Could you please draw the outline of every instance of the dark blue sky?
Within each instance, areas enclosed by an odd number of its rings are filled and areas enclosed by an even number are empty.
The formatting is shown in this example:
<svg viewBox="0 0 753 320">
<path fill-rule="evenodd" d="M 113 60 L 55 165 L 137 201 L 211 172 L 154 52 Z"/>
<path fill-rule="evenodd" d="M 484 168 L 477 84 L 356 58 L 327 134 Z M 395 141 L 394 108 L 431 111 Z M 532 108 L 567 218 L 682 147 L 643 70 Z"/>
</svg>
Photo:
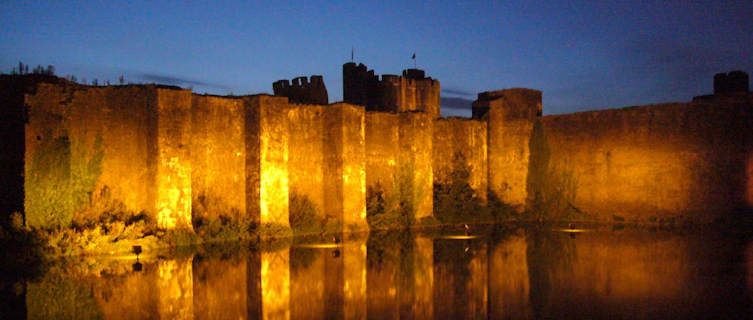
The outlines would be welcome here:
<svg viewBox="0 0 753 320">
<path fill-rule="evenodd" d="M 71 74 L 80 78 L 116 81 L 122 73 L 127 81 L 173 83 L 199 92 L 244 94 L 270 92 L 273 80 L 322 73 L 332 101 L 342 100 L 341 64 L 350 60 L 351 45 L 355 48 L 355 59 L 382 73 L 396 74 L 412 65 L 411 54 L 416 51 L 418 67 L 441 81 L 443 97 L 455 97 L 457 101 L 473 100 L 477 92 L 512 87 L 527 87 L 543 90 L 545 114 L 549 114 L 672 101 L 689 101 L 694 95 L 711 93 L 713 73 L 738 69 L 753 72 L 753 1 L 625 1 L 614 5 L 590 1 L 570 1 L 558 4 L 523 1 L 519 3 L 477 2 L 470 3 L 386 1 L 334 3 L 313 1 L 276 3 L 161 1 L 0 1 L 0 70 L 8 73 L 19 60 L 32 66 L 53 64 L 61 76 Z M 471 114 L 467 111 L 444 108 L 443 114 Z"/>
</svg>

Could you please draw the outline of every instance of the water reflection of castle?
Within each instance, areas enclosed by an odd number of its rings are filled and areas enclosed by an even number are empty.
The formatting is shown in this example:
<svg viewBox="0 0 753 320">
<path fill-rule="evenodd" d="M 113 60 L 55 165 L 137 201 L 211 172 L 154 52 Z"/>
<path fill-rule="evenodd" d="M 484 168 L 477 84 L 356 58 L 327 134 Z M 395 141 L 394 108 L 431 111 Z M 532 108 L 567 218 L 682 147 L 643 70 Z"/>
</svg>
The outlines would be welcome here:
<svg viewBox="0 0 753 320">
<path fill-rule="evenodd" d="M 603 230 L 572 238 L 562 233 L 517 230 L 502 237 L 482 237 L 470 240 L 455 240 L 444 237 L 411 236 L 405 233 L 372 233 L 368 239 L 348 239 L 339 249 L 296 246 L 247 251 L 236 248 L 224 252 L 204 252 L 182 258 L 147 258 L 142 272 L 93 271 L 97 276 L 81 277 L 75 273 L 51 274 L 27 285 L 29 318 L 55 318 L 66 312 L 80 315 L 98 313 L 106 319 L 134 318 L 221 319 L 321 319 L 410 318 L 414 319 L 475 318 L 556 318 L 563 314 L 631 318 L 639 310 L 654 318 L 729 316 L 748 308 L 744 273 L 720 274 L 717 256 L 728 257 L 740 248 L 705 244 L 688 235 L 661 235 L 648 231 L 619 231 Z M 71 289 L 64 301 L 75 302 L 64 306 L 44 301 L 64 298 L 49 288 L 53 285 L 64 285 Z M 732 286 L 723 283 L 740 283 Z"/>
</svg>

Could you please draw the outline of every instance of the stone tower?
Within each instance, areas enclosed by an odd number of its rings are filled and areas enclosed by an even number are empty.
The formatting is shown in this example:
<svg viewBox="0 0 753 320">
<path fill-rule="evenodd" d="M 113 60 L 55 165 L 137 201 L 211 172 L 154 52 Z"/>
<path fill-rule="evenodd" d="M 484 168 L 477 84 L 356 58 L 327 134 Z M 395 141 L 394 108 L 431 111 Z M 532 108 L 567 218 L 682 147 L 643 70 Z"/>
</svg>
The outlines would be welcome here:
<svg viewBox="0 0 753 320">
<path fill-rule="evenodd" d="M 721 95 L 741 93 L 747 93 L 749 90 L 749 78 L 748 74 L 742 71 L 733 71 L 728 73 L 717 73 L 714 77 L 714 95 Z"/>
<path fill-rule="evenodd" d="M 486 120 L 488 124 L 488 179 L 489 197 L 495 197 L 504 203 L 509 205 L 518 212 L 524 212 L 527 198 L 527 185 L 529 161 L 531 152 L 529 143 L 535 123 L 542 114 L 542 92 L 536 90 L 521 88 L 513 88 L 502 90 L 478 93 L 478 99 L 472 103 L 473 118 Z"/>
<path fill-rule="evenodd" d="M 439 81 L 425 76 L 424 70 L 414 69 L 403 70 L 402 76 L 383 74 L 381 79 L 364 65 L 350 62 L 343 65 L 343 89 L 344 101 L 348 103 L 366 106 L 366 110 L 399 112 L 412 111 L 419 111 L 427 113 L 431 118 L 438 118 L 440 114 L 440 86 Z"/>
</svg>

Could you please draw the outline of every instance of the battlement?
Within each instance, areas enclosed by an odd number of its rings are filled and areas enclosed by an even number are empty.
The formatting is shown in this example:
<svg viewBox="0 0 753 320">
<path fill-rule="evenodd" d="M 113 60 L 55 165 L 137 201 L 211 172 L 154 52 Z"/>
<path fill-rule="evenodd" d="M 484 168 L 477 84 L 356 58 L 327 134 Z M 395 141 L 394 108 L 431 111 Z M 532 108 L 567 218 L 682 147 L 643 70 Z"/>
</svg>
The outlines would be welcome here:
<svg viewBox="0 0 753 320">
<path fill-rule="evenodd" d="M 325 84 L 321 75 L 312 75 L 310 79 L 304 76 L 295 78 L 290 81 L 286 79 L 278 80 L 273 83 L 273 87 L 274 95 L 287 97 L 291 103 L 302 104 L 328 104 L 328 96 Z"/>
</svg>

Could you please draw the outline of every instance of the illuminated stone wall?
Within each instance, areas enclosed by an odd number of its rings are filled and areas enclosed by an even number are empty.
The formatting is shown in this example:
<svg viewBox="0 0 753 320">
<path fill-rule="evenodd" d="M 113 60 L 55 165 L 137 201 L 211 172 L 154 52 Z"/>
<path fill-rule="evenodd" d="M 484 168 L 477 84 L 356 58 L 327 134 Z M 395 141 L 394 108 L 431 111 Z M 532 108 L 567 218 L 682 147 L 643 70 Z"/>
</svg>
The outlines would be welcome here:
<svg viewBox="0 0 753 320">
<path fill-rule="evenodd" d="M 273 224 L 289 228 L 288 206 L 289 202 L 288 149 L 287 98 L 262 95 L 248 97 L 250 104 L 246 112 L 247 133 L 246 140 L 246 176 L 247 186 L 246 190 L 247 202 L 247 207 L 253 219 L 263 224 Z"/>
<path fill-rule="evenodd" d="M 115 207 L 134 212 L 144 211 L 156 215 L 158 192 L 156 178 L 160 169 L 165 173 L 165 169 L 158 166 L 158 152 L 185 168 L 186 164 L 178 153 L 187 151 L 187 147 L 170 149 L 165 144 L 167 131 L 162 131 L 163 139 L 159 140 L 159 124 L 157 110 L 158 89 L 153 86 L 92 87 L 40 84 L 35 94 L 27 96 L 26 102 L 29 106 L 29 122 L 26 126 L 26 198 L 25 203 L 27 222 L 33 226 L 50 226 L 69 223 L 77 215 L 92 215 L 101 213 L 96 211 Z M 178 193 L 190 191 L 190 185 L 186 185 L 184 180 L 178 178 L 172 181 L 183 184 Z M 184 118 L 176 119 L 180 127 Z M 186 133 L 179 130 L 175 133 Z"/>
<path fill-rule="evenodd" d="M 192 95 L 192 118 L 191 125 L 192 135 L 190 143 L 192 170 L 191 178 L 192 192 L 192 213 L 194 217 L 202 217 L 212 219 L 217 218 L 221 215 L 232 218 L 245 217 L 247 212 L 246 203 L 246 149 L 245 145 L 246 133 L 246 124 L 244 114 L 247 107 L 246 99 L 242 99 L 212 96 Z"/>
<path fill-rule="evenodd" d="M 473 119 L 436 119 L 430 112 L 365 112 L 365 107 L 341 103 L 323 106 L 291 104 L 287 98 L 264 95 L 223 97 L 193 95 L 187 90 L 155 85 L 91 87 L 68 83 L 41 83 L 23 98 L 29 110 L 25 129 L 24 206 L 27 225 L 42 227 L 68 226 L 79 218 L 93 219 L 110 209 L 149 213 L 162 228 L 191 228 L 193 217 L 215 218 L 220 215 L 249 219 L 259 223 L 290 227 L 290 208 L 297 209 L 301 198 L 314 209 L 313 217 L 330 231 L 366 229 L 366 196 L 379 190 L 415 222 L 433 214 L 434 184 L 445 185 L 459 166 L 468 170 L 468 183 L 480 199 L 492 198 L 521 211 L 543 198 L 599 220 L 672 221 L 679 217 L 706 223 L 720 212 L 753 207 L 753 112 L 751 95 L 707 96 L 688 102 L 541 117 L 541 92 L 528 89 L 511 89 L 481 93 L 473 105 Z"/>
<path fill-rule="evenodd" d="M 417 221 L 424 217 L 431 216 L 433 211 L 433 199 L 432 148 L 434 120 L 427 114 L 418 112 L 392 113 L 368 112 L 366 116 L 366 176 L 367 188 L 373 192 L 381 190 L 385 199 L 394 198 L 407 205 L 412 219 Z M 390 201 L 386 201 L 386 205 L 390 205 Z"/>
<path fill-rule="evenodd" d="M 315 220 L 324 222 L 329 230 L 340 231 L 344 227 L 349 230 L 366 229 L 365 210 L 365 160 L 364 156 L 365 134 L 364 108 L 345 104 L 334 104 L 326 106 L 306 105 L 293 105 L 288 113 L 290 138 L 289 172 L 291 199 L 291 209 L 303 210 L 308 203 L 315 207 L 316 215 Z"/>
<path fill-rule="evenodd" d="M 478 100 L 473 103 L 473 117 L 477 119 L 485 119 L 488 123 L 488 172 L 489 197 L 494 197 L 521 213 L 525 208 L 527 196 L 527 182 L 530 152 L 529 143 L 536 117 L 541 114 L 542 106 L 541 91 L 519 88 L 490 92 L 479 93 Z"/>
<path fill-rule="evenodd" d="M 190 156 L 191 92 L 187 90 L 172 90 L 157 88 L 157 155 L 156 160 L 157 172 L 156 176 L 157 194 L 157 222 L 159 227 L 168 229 L 177 228 L 191 228 L 191 171 Z"/>
<path fill-rule="evenodd" d="M 308 105 L 293 105 L 288 112 L 290 138 L 288 163 L 289 167 L 290 212 L 297 210 L 302 211 L 293 214 L 304 215 L 313 215 L 313 217 L 300 216 L 301 221 L 312 220 L 318 224 L 326 221 L 325 208 L 325 195 L 327 191 L 324 187 L 325 151 L 324 146 L 327 141 L 324 136 L 325 125 L 324 116 L 326 106 Z"/>
<path fill-rule="evenodd" d="M 396 176 L 399 135 L 397 123 L 398 116 L 392 113 L 376 112 L 366 112 L 365 118 L 366 144 L 366 182 L 367 188 L 373 191 L 380 190 L 385 193 L 384 197 L 389 197 L 394 191 Z"/>
<path fill-rule="evenodd" d="M 575 196 L 571 204 L 578 209 L 602 220 L 621 219 L 647 221 L 657 221 L 679 217 L 705 223 L 727 211 L 750 207 L 751 173 L 751 155 L 753 151 L 753 100 L 748 99 L 709 100 L 687 103 L 664 104 L 542 117 L 546 143 L 544 153 L 549 153 L 545 183 L 559 185 L 571 190 Z"/>
<path fill-rule="evenodd" d="M 485 201 L 487 197 L 487 183 L 488 179 L 487 162 L 487 122 L 458 118 L 447 118 L 434 121 L 432 162 L 433 178 L 435 184 L 448 185 L 454 183 L 467 183 L 475 192 L 476 196 Z M 469 174 L 467 181 L 452 181 L 465 178 L 458 175 Z"/>
<path fill-rule="evenodd" d="M 401 179 L 407 180 L 403 190 L 408 196 L 407 200 L 413 212 L 413 218 L 417 221 L 422 218 L 432 216 L 433 202 L 432 196 L 434 179 L 432 173 L 432 145 L 434 118 L 424 113 L 414 112 L 398 113 L 398 133 L 400 137 L 398 159 L 399 166 L 397 176 Z"/>
<path fill-rule="evenodd" d="M 327 212 L 328 220 L 333 218 L 346 230 L 353 230 L 366 229 L 365 186 L 366 181 L 364 152 L 365 144 L 365 118 L 364 108 L 341 103 L 332 105 L 326 107 L 325 112 L 325 152 L 326 163 L 324 167 Z"/>
</svg>

